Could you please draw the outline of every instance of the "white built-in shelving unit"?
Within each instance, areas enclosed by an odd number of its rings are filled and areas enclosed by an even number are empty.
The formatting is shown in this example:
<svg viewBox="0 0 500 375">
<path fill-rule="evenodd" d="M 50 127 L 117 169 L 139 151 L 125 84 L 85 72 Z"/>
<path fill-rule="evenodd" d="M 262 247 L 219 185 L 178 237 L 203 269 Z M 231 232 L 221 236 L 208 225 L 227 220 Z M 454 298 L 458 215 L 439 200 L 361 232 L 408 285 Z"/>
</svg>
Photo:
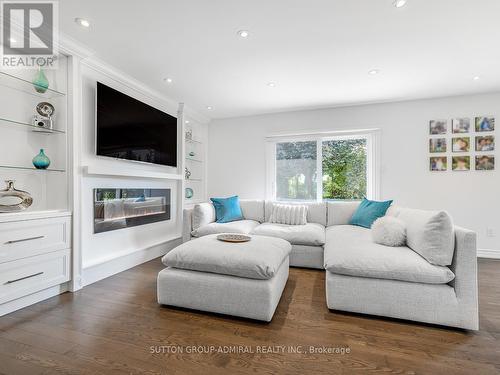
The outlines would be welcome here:
<svg viewBox="0 0 500 375">
<path fill-rule="evenodd" d="M 185 137 L 184 154 L 184 165 L 191 173 L 190 177 L 184 179 L 184 204 L 187 206 L 206 201 L 206 142 L 207 136 L 206 125 L 199 122 L 192 118 L 184 116 L 184 130 L 192 134 L 191 138 Z M 188 199 L 188 189 L 192 189 L 192 197 Z"/>
<path fill-rule="evenodd" d="M 16 189 L 27 191 L 33 197 L 33 204 L 24 211 L 5 213 L 0 213 L 0 316 L 20 308 L 65 291 L 71 278 L 71 263 L 72 253 L 70 193 L 71 189 L 71 170 L 68 131 L 68 58 L 61 55 L 58 59 L 58 69 L 44 71 L 49 83 L 49 88 L 43 93 L 38 92 L 32 82 L 37 69 L 0 70 L 0 143 L 0 189 L 5 189 L 4 180 L 14 180 Z M 32 124 L 32 119 L 36 112 L 36 105 L 41 102 L 48 102 L 55 107 L 53 130 L 43 130 Z M 49 168 L 44 170 L 36 169 L 32 163 L 33 157 L 39 153 L 42 148 L 51 161 Z"/>
</svg>

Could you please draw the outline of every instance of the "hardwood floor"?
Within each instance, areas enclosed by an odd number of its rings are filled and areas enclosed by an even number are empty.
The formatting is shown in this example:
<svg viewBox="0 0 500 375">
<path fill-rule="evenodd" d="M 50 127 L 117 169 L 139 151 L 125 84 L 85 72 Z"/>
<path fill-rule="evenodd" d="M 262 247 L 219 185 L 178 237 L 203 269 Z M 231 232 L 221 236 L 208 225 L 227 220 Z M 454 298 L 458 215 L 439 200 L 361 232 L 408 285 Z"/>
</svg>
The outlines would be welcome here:
<svg viewBox="0 0 500 375">
<path fill-rule="evenodd" d="M 324 272 L 292 268 L 287 285 L 273 320 L 268 324 L 217 315 L 159 306 L 156 302 L 156 276 L 162 265 L 158 259 L 89 286 L 74 294 L 67 293 L 0 318 L 0 374 L 223 374 L 348 374 L 376 372 L 406 374 L 500 374 L 500 261 L 479 260 L 480 290 L 480 332 L 473 332 L 375 317 L 329 311 L 325 304 Z M 308 352 L 310 345 L 317 351 L 335 348 L 348 348 L 349 354 Z M 240 353 L 200 353 L 196 351 L 211 351 L 210 346 L 217 350 L 240 349 Z M 274 354 L 262 352 L 274 349 Z"/>
</svg>

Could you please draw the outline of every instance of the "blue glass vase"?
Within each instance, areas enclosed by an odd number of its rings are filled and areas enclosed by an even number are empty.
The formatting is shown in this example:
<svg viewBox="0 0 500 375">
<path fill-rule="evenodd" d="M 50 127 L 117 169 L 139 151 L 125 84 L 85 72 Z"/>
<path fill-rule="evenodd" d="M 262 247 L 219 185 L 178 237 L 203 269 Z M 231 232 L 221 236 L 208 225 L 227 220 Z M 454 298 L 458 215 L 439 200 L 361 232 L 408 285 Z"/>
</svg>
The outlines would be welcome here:
<svg viewBox="0 0 500 375">
<path fill-rule="evenodd" d="M 44 93 L 48 90 L 49 84 L 49 82 L 42 69 L 40 67 L 32 82 L 35 90 L 39 93 Z"/>
<path fill-rule="evenodd" d="M 36 169 L 46 169 L 48 168 L 50 164 L 50 160 L 45 154 L 43 149 L 40 149 L 40 150 L 39 154 L 34 157 L 32 161 L 32 162 Z"/>
</svg>

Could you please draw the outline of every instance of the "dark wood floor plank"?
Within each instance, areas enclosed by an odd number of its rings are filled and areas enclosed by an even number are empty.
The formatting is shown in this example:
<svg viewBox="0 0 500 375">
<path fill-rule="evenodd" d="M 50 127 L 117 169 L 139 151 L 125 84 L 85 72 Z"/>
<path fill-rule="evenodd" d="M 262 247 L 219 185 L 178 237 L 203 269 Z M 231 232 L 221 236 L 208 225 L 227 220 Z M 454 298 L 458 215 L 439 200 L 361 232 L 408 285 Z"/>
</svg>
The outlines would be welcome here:
<svg viewBox="0 0 500 375">
<path fill-rule="evenodd" d="M 289 279 L 273 321 L 269 324 L 219 315 L 160 306 L 156 302 L 156 275 L 163 267 L 158 259 L 91 285 L 74 294 L 66 293 L 0 318 L 0 374 L 102 373 L 109 374 L 278 374 L 350 374 L 379 372 L 401 374 L 500 374 L 500 291 L 497 284 L 500 279 L 500 261 L 479 260 L 480 292 L 480 332 L 474 332 L 384 318 L 328 311 L 325 300 L 324 271 L 291 269 Z M 241 346 L 251 348 L 253 353 L 228 354 L 222 353 L 150 353 L 153 345 L 177 345 L 184 349 L 196 345 L 204 347 Z M 282 346 L 310 347 L 349 347 L 350 354 L 298 353 L 287 352 L 270 354 L 255 353 L 257 346 Z"/>
</svg>

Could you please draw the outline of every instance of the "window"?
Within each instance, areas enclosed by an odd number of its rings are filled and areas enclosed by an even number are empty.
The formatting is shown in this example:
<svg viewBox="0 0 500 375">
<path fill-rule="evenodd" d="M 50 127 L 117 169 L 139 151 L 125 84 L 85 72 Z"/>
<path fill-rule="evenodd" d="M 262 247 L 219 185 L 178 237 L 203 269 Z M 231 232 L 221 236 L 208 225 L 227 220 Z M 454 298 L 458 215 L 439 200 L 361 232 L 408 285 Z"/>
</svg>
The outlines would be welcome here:
<svg viewBox="0 0 500 375">
<path fill-rule="evenodd" d="M 364 132 L 322 134 L 288 137 L 274 137 L 268 138 L 268 198 L 282 200 L 357 200 L 365 197 L 376 199 L 378 192 L 378 176 L 376 163 L 378 131 L 362 131 Z"/>
<path fill-rule="evenodd" d="M 276 196 L 280 199 L 290 199 L 311 200 L 316 199 L 317 193 L 317 172 L 316 168 L 317 160 L 317 146 L 316 142 L 307 141 L 303 142 L 282 142 L 276 144 Z"/>
</svg>

